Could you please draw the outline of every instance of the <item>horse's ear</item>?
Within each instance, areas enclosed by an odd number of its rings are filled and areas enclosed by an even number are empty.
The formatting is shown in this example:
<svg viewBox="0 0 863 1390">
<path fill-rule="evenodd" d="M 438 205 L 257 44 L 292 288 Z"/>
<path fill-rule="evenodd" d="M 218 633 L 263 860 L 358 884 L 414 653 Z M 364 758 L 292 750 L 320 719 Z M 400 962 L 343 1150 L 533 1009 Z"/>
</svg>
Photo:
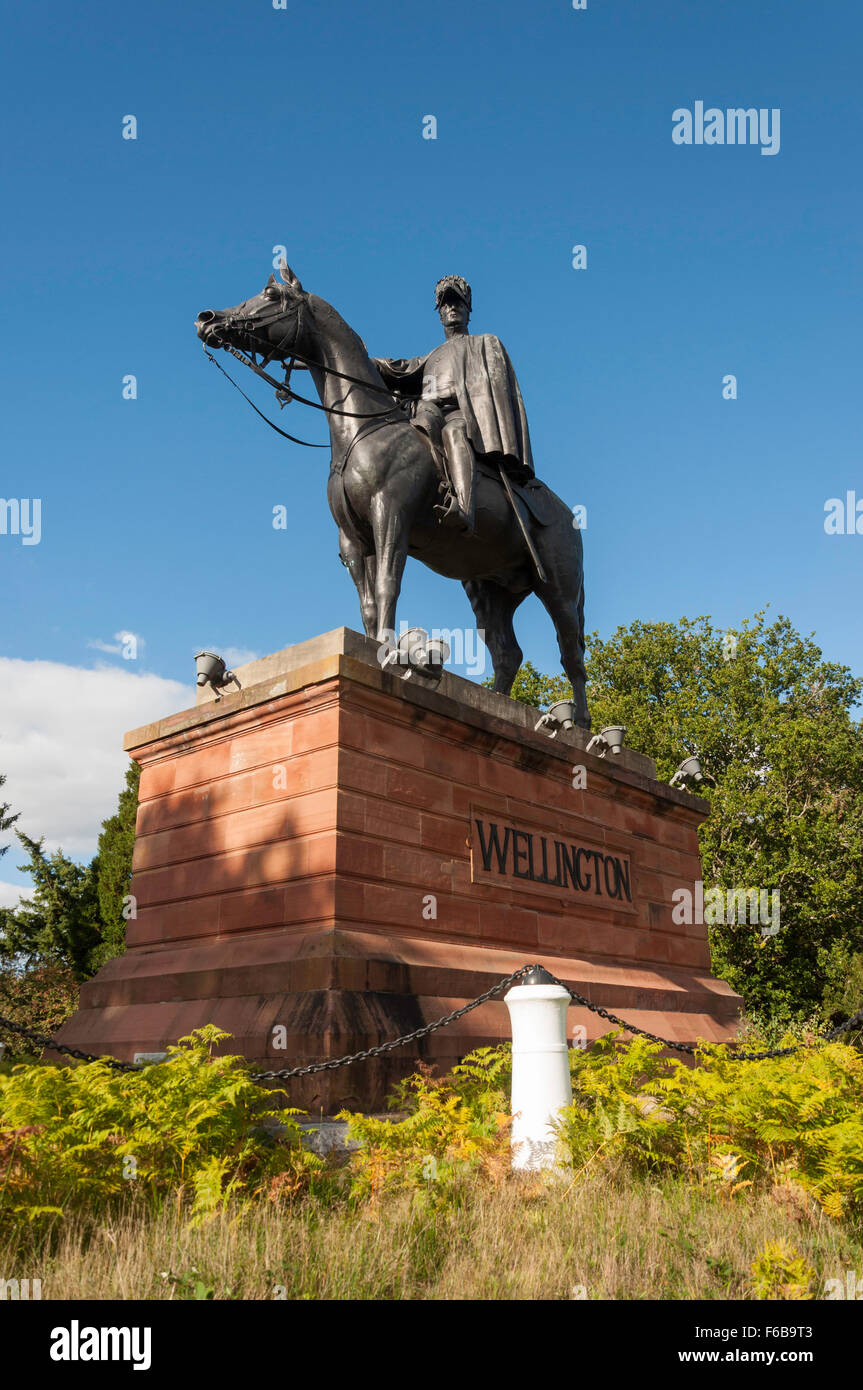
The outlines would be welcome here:
<svg viewBox="0 0 863 1390">
<path fill-rule="evenodd" d="M 271 272 L 268 279 L 267 284 L 265 288 L 271 286 L 276 286 L 277 284 L 275 277 L 275 275 Z"/>
<path fill-rule="evenodd" d="M 303 293 L 303 288 L 299 279 L 294 273 L 288 265 L 284 257 L 281 259 L 280 271 L 280 275 L 283 282 L 296 292 Z"/>
</svg>

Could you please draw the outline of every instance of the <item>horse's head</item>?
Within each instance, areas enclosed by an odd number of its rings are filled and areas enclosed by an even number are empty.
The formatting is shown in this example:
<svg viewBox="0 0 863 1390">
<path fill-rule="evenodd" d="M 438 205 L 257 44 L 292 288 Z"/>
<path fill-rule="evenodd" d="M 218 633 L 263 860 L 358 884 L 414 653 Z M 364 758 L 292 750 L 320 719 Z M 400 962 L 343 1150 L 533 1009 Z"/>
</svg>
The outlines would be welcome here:
<svg viewBox="0 0 863 1390">
<path fill-rule="evenodd" d="M 249 354 L 261 353 L 267 361 L 289 357 L 297 348 L 302 329 L 302 312 L 308 298 L 299 280 L 283 260 L 280 270 L 281 284 L 272 274 L 260 294 L 237 305 L 220 311 L 206 310 L 200 313 L 195 323 L 198 336 L 208 348 L 232 347 Z"/>
</svg>

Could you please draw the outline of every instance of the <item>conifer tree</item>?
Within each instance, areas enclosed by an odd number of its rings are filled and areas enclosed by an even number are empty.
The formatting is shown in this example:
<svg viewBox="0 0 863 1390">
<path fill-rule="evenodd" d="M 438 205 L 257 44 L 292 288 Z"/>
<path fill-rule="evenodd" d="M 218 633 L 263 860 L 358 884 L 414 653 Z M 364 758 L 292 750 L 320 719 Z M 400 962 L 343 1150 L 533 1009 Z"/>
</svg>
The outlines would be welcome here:
<svg viewBox="0 0 863 1390">
<path fill-rule="evenodd" d="M 125 952 L 125 928 L 128 917 L 132 856 L 134 844 L 140 774 L 140 766 L 132 761 L 126 771 L 125 788 L 120 792 L 117 813 L 104 821 L 98 843 L 98 894 L 100 913 L 103 926 L 103 941 L 98 964 Z"/>
<path fill-rule="evenodd" d="M 0 834 L 11 828 L 18 819 L 20 813 L 10 814 L 11 807 L 9 803 L 0 803 Z M 9 848 L 8 844 L 0 844 L 0 858 L 2 858 Z M 0 788 L 2 788 L 6 781 L 6 776 L 0 773 Z"/>
</svg>

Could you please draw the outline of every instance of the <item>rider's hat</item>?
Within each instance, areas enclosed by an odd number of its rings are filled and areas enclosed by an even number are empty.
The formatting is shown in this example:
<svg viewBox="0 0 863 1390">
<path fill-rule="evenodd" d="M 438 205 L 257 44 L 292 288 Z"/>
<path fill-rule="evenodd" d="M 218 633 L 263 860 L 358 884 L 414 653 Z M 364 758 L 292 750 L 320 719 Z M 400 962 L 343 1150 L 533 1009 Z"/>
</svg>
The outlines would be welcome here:
<svg viewBox="0 0 863 1390">
<path fill-rule="evenodd" d="M 435 299 L 436 309 L 440 307 L 444 294 L 448 291 L 454 292 L 465 304 L 469 312 L 472 308 L 470 284 L 462 277 L 457 275 L 447 275 L 438 281 L 435 288 Z"/>
</svg>

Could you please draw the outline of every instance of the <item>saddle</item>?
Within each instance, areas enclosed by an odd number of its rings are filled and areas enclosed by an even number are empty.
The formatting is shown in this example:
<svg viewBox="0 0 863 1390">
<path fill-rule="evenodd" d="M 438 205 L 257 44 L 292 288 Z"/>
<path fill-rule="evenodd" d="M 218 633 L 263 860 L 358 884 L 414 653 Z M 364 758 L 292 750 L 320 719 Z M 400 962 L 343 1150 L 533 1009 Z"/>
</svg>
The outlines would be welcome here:
<svg viewBox="0 0 863 1390">
<path fill-rule="evenodd" d="M 554 519 L 554 510 L 553 495 L 540 479 L 531 478 L 522 483 L 510 477 L 511 486 L 514 494 L 525 506 L 536 523 L 542 526 L 550 525 Z M 485 476 L 498 482 L 501 487 L 499 470 L 495 465 L 486 463 L 481 457 L 478 461 L 477 471 Z"/>
<path fill-rule="evenodd" d="M 510 476 L 510 482 L 514 495 L 523 505 L 537 524 L 543 526 L 550 525 L 554 519 L 554 495 L 541 480 L 532 477 L 521 483 Z M 366 426 L 359 431 L 343 454 L 332 457 L 330 472 L 341 478 L 353 448 L 360 438 L 390 422 L 382 420 Z M 442 486 L 451 487 L 443 449 L 432 440 L 426 430 L 416 426 L 413 420 L 409 421 L 427 441 L 442 479 Z M 502 488 L 499 467 L 481 457 L 477 461 L 477 472 L 496 482 Z M 354 525 L 362 528 L 362 521 L 353 515 L 343 488 L 341 494 L 344 507 Z"/>
</svg>

